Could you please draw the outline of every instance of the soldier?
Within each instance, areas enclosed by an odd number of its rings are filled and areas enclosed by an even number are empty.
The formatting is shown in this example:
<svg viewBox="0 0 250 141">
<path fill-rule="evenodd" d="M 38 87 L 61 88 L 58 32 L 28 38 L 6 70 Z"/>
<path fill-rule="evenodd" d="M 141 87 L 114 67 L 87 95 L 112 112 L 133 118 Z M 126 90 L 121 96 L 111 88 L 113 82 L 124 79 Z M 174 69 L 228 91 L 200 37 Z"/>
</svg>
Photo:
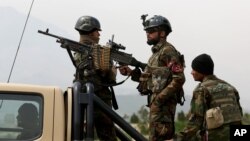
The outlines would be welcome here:
<svg viewBox="0 0 250 141">
<path fill-rule="evenodd" d="M 239 95 L 237 90 L 233 86 L 226 82 L 216 77 L 213 72 L 214 70 L 214 64 L 212 59 L 209 55 L 205 54 L 201 54 L 195 58 L 192 62 L 192 73 L 194 80 L 200 82 L 193 92 L 193 97 L 191 101 L 191 109 L 190 109 L 188 122 L 186 126 L 183 131 L 177 134 L 177 141 L 198 141 L 200 140 L 205 141 L 229 141 L 230 125 L 240 125 L 242 118 L 242 109 L 239 100 Z"/>
<path fill-rule="evenodd" d="M 178 52 L 174 46 L 167 41 L 167 37 L 172 30 L 171 26 L 168 20 L 164 16 L 156 15 L 151 18 L 145 21 L 145 16 L 143 22 L 144 29 L 146 32 L 148 45 L 153 45 L 151 49 L 152 50 L 152 54 L 148 61 L 143 73 L 139 73 L 138 69 L 132 70 L 127 66 L 120 67 L 119 70 L 122 75 L 132 75 L 132 80 L 140 82 L 137 88 L 141 94 L 145 94 L 149 95 L 149 101 L 150 115 L 149 119 L 150 133 L 149 141 L 160 141 L 167 140 L 172 138 L 174 134 L 174 121 L 177 103 L 179 95 L 184 93 L 182 87 L 185 81 L 184 70 L 184 57 Z"/>
<path fill-rule="evenodd" d="M 23 106 L 22 104 L 18 110 L 18 114 L 16 118 L 17 118 L 17 126 L 18 126 L 24 129 L 23 130 L 17 137 L 18 140 L 29 140 L 34 138 L 38 136 L 39 134 L 38 126 L 39 127 L 38 111 L 35 105 L 34 105 L 30 103 L 24 103 Z"/>
<path fill-rule="evenodd" d="M 79 73 L 77 71 L 76 75 L 76 79 L 82 81 L 82 83 L 84 83 L 88 81 L 92 82 L 94 85 L 94 93 L 106 103 L 107 105 L 112 106 L 112 102 L 111 100 L 112 98 L 111 91 L 108 86 L 103 85 L 101 84 L 106 84 L 115 83 L 116 72 L 111 68 L 109 69 L 104 70 L 101 68 L 97 68 L 94 64 L 96 63 L 94 59 L 89 61 L 89 57 L 93 57 L 97 54 L 89 54 L 89 52 L 88 52 L 80 54 L 81 53 L 75 53 L 74 55 L 74 59 L 78 69 Z M 101 28 L 99 21 L 94 17 L 90 16 L 81 16 L 76 23 L 75 28 L 79 33 L 80 35 L 80 40 L 79 42 L 87 45 L 91 45 L 93 47 L 99 47 L 100 51 L 103 48 L 99 45 L 98 45 Z M 94 105 L 94 126 L 95 126 L 98 138 L 102 141 L 117 141 L 116 136 L 114 124 L 112 120 L 101 111 L 98 107 Z M 110 62 L 109 66 L 113 65 Z M 90 69 L 95 68 L 92 70 Z"/>
</svg>

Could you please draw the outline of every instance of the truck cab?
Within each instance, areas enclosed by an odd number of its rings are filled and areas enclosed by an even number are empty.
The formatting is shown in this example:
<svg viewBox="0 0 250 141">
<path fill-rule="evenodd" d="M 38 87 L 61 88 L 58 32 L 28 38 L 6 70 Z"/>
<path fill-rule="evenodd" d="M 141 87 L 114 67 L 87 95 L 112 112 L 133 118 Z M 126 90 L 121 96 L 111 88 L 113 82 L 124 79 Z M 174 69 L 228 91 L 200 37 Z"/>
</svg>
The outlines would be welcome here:
<svg viewBox="0 0 250 141">
<path fill-rule="evenodd" d="M 80 141 L 90 141 L 94 140 L 93 117 L 92 118 L 93 108 L 93 103 L 100 107 L 114 122 L 116 125 L 116 132 L 119 139 L 123 141 L 129 141 L 133 139 L 140 141 L 146 141 L 146 139 L 116 113 L 99 98 L 93 94 L 92 85 L 86 85 L 87 89 L 87 93 L 81 93 L 80 90 L 82 85 L 79 83 L 73 84 L 72 87 L 68 87 L 65 91 L 56 86 L 46 86 L 27 84 L 0 83 L 0 141 L 34 140 L 37 141 L 71 141 L 75 140 Z M 25 124 L 31 124 L 29 126 Z"/>
<path fill-rule="evenodd" d="M 40 86 L 34 85 L 20 84 L 0 83 L 0 140 L 19 140 L 56 141 L 64 141 L 66 136 L 65 137 L 66 129 L 66 121 L 67 117 L 65 117 L 65 110 L 67 105 L 65 104 L 63 91 L 60 88 L 51 86 Z M 20 124 L 25 124 L 25 120 L 29 120 L 31 116 L 36 116 L 37 119 L 33 125 L 34 126 L 31 130 L 26 133 L 26 137 L 20 139 L 20 136 L 26 131 L 25 127 L 20 127 L 19 123 Z M 34 115 L 31 111 L 25 110 L 20 111 L 20 107 L 25 104 L 28 105 L 33 105 L 36 109 L 38 115 Z M 21 121 L 18 121 L 19 114 L 24 114 L 25 118 Z M 25 113 L 19 113 L 21 112 L 27 112 Z"/>
</svg>

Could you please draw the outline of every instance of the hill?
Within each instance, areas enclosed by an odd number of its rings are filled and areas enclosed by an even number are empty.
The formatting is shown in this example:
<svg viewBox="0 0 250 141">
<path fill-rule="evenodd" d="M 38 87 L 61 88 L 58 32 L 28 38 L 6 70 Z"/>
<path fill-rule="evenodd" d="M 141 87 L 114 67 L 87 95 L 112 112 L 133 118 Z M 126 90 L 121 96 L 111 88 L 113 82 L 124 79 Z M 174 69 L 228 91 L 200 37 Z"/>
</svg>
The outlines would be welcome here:
<svg viewBox="0 0 250 141">
<path fill-rule="evenodd" d="M 62 49 L 58 43 L 57 44 L 55 38 L 48 37 L 41 34 L 38 34 L 38 30 L 46 30 L 48 27 L 52 33 L 65 36 L 65 37 L 70 38 L 67 33 L 63 30 L 51 24 L 47 23 L 35 18 L 31 15 L 28 21 L 22 40 L 20 44 L 19 51 L 17 55 L 16 60 L 11 77 L 10 82 L 21 83 L 27 83 L 43 85 L 54 85 L 66 88 L 72 84 L 73 76 L 74 72 L 74 68 L 68 55 L 66 50 Z M 0 66 L 1 70 L 0 77 L 0 82 L 6 82 L 9 75 L 10 71 L 20 40 L 26 19 L 26 15 L 23 14 L 9 7 L 0 7 L 1 24 L 0 29 L 1 33 L 0 34 L 1 47 L 0 56 Z"/>
</svg>

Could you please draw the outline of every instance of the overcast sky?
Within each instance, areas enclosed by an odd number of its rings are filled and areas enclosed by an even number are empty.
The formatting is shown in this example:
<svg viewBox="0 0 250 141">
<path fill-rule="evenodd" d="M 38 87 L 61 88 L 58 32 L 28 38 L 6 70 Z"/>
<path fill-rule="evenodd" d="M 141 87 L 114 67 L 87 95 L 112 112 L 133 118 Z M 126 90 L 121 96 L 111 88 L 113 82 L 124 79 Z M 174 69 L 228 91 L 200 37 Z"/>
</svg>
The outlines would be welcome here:
<svg viewBox="0 0 250 141">
<path fill-rule="evenodd" d="M 185 74 L 187 79 L 184 88 L 189 96 L 194 88 L 198 83 L 194 82 L 190 73 L 191 69 L 190 65 L 193 58 L 202 53 L 209 53 L 215 62 L 215 73 L 218 77 L 227 81 L 236 87 L 240 93 L 242 100 L 250 99 L 248 92 L 248 88 L 250 83 L 250 77 L 247 72 L 250 72 L 249 58 L 250 36 L 250 0 L 208 0 L 204 1 L 200 0 L 141 0 L 71 0 L 35 0 L 31 12 L 32 17 L 59 28 L 68 34 L 54 33 L 78 41 L 78 34 L 74 29 L 75 23 L 80 16 L 89 15 L 96 17 L 100 21 L 102 30 L 100 43 L 104 44 L 115 34 L 115 41 L 122 44 L 127 47 L 126 52 L 131 53 L 139 60 L 146 62 L 151 53 L 150 48 L 146 43 L 146 35 L 143 29 L 142 22 L 140 18 L 141 14 L 149 14 L 148 18 L 154 15 L 160 15 L 164 16 L 170 21 L 173 31 L 168 37 L 168 41 L 174 45 L 178 50 L 184 54 L 186 62 L 186 67 Z M 41 77 L 37 77 L 35 82 L 39 84 L 51 85 L 49 84 L 58 85 L 63 88 L 72 82 L 73 66 L 70 66 L 68 71 L 61 75 L 52 71 L 34 70 L 32 71 L 40 71 Z M 28 13 L 32 0 L 0 0 L 0 6 L 12 8 L 25 15 Z M 117 94 L 121 94 L 136 93 L 135 88 L 137 84 L 128 79 L 125 84 L 116 88 Z M 61 60 L 67 60 L 67 65 L 72 65 L 66 53 L 55 56 Z M 6 77 L 2 76 L 0 82 L 7 82 Z M 43 80 L 48 79 L 45 74 L 49 74 L 51 82 Z M 118 75 L 118 82 L 126 78 Z M 37 40 L 44 39 L 50 37 L 39 36 Z M 16 82 L 30 82 L 23 80 L 19 80 Z M 17 24 L 24 24 L 25 18 L 22 22 Z M 0 39 L 1 43 L 7 39 Z M 8 75 L 8 72 L 4 72 L 4 76 Z M 23 31 L 22 27 L 20 27 L 19 31 Z M 28 23 L 27 28 L 32 25 Z M 59 67 L 66 67 L 63 64 Z M 53 33 L 53 28 L 49 30 Z M 53 57 L 49 59 L 53 62 Z M 0 63 L 6 61 L 2 59 Z M 23 64 L 19 62 L 19 67 Z M 16 79 L 12 78 L 12 83 Z M 9 54 L 0 54 L 3 56 Z M 36 64 L 39 65 L 47 65 L 45 64 Z M 57 83 L 58 76 L 60 79 Z M 0 13 L 1 16 L 5 13 Z M 66 68 L 60 68 L 63 70 Z M 22 75 L 20 72 L 18 75 Z"/>
</svg>

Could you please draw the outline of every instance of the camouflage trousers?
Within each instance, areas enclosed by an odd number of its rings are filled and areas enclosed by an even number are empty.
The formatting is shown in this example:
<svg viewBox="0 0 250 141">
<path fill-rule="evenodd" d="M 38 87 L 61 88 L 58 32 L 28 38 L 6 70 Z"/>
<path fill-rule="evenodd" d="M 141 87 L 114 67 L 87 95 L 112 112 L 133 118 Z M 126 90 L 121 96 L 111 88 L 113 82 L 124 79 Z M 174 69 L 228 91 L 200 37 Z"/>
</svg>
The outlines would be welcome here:
<svg viewBox="0 0 250 141">
<path fill-rule="evenodd" d="M 171 114 L 170 115 L 167 109 L 170 107 L 168 106 L 163 106 L 165 107 L 160 106 L 158 106 L 157 102 L 152 102 L 150 106 L 150 113 L 149 136 L 149 141 L 162 141 L 172 139 L 173 136 L 175 131 L 174 130 L 174 122 L 173 122 Z"/>
<path fill-rule="evenodd" d="M 230 126 L 228 125 L 222 125 L 224 126 L 215 129 L 209 130 L 208 131 L 208 141 L 229 141 L 230 139 Z"/>
<path fill-rule="evenodd" d="M 150 123 L 150 132 L 149 141 L 163 141 L 167 140 L 172 139 L 174 133 L 173 128 L 173 124 L 171 123 L 161 123 L 153 122 L 155 123 Z"/>
<path fill-rule="evenodd" d="M 209 139 L 206 141 L 230 141 L 230 127 L 228 125 L 224 125 L 220 127 L 215 129 L 208 130 L 208 135 L 207 139 Z M 187 138 L 183 137 L 186 138 L 183 140 L 188 141 L 204 141 L 204 140 L 200 134 L 199 135 L 200 131 L 196 131 L 198 132 L 193 136 L 189 137 L 191 138 Z"/>
</svg>

